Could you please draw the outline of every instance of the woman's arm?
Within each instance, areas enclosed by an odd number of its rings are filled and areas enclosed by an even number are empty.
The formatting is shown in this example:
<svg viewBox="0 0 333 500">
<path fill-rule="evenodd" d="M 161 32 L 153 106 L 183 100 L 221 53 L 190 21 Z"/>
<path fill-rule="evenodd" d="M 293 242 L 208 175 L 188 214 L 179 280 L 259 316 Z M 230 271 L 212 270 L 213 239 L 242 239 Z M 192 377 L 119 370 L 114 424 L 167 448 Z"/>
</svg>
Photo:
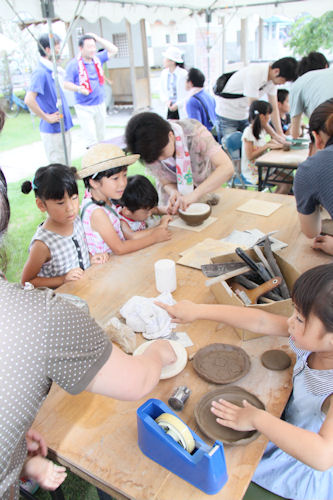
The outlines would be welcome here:
<svg viewBox="0 0 333 500">
<path fill-rule="evenodd" d="M 238 328 L 245 328 L 257 333 L 274 336 L 289 336 L 288 329 L 287 318 L 283 316 L 272 314 L 261 310 L 235 306 L 211 304 L 196 304 L 187 300 L 183 300 L 172 306 L 157 302 L 157 305 L 167 311 L 171 317 L 173 322 L 178 323 L 184 323 L 191 322 L 195 320 L 211 320 L 219 322 Z"/>
<path fill-rule="evenodd" d="M 103 209 L 95 209 L 91 216 L 91 226 L 93 230 L 99 233 L 101 237 L 113 252 L 117 255 L 121 255 L 133 252 L 159 242 L 168 240 L 171 238 L 171 234 L 166 227 L 153 228 L 156 230 L 152 231 L 143 238 L 135 239 L 129 239 L 124 241 L 120 239 L 109 218 Z"/>
<path fill-rule="evenodd" d="M 333 405 L 331 404 L 325 420 L 318 433 L 312 432 L 295 426 L 272 415 L 265 411 L 256 408 L 245 401 L 243 409 L 226 401 L 221 400 L 218 402 L 213 402 L 211 411 L 218 417 L 217 422 L 228 427 L 238 430 L 251 430 L 256 429 L 264 435 L 277 446 L 288 454 L 312 468 L 323 471 L 327 470 L 333 466 Z"/>
<path fill-rule="evenodd" d="M 56 288 L 68 281 L 76 280 L 81 278 L 84 272 L 82 269 L 78 268 L 72 269 L 65 275 L 54 277 L 41 277 L 37 276 L 43 264 L 47 262 L 51 259 L 51 255 L 49 249 L 45 243 L 39 240 L 35 240 L 30 250 L 28 259 L 23 269 L 21 280 L 21 283 L 30 282 L 36 287 L 41 287 Z"/>
<path fill-rule="evenodd" d="M 310 238 L 314 238 L 320 235 L 321 229 L 321 223 L 320 208 L 321 207 L 317 206 L 315 211 L 310 214 L 303 214 L 298 212 L 299 221 L 300 221 L 301 230 L 305 235 L 306 237 Z"/>
</svg>

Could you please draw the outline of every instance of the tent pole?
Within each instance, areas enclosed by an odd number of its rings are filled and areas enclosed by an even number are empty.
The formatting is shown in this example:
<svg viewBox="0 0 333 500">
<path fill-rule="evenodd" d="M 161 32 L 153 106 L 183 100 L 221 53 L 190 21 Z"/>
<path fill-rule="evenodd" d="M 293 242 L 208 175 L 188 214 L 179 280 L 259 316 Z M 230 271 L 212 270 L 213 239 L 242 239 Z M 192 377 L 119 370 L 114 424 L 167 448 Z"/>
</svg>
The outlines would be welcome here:
<svg viewBox="0 0 333 500">
<path fill-rule="evenodd" d="M 60 115 L 60 126 L 61 130 L 63 147 L 65 158 L 66 165 L 69 166 L 69 162 L 66 142 L 65 133 L 64 119 L 62 102 L 60 92 L 60 86 L 59 82 L 58 75 L 56 60 L 54 38 L 52 28 L 52 22 L 50 17 L 48 17 L 47 20 L 49 32 L 49 36 L 51 52 L 52 56 L 53 68 L 57 99 L 57 107 L 59 111 Z"/>
</svg>

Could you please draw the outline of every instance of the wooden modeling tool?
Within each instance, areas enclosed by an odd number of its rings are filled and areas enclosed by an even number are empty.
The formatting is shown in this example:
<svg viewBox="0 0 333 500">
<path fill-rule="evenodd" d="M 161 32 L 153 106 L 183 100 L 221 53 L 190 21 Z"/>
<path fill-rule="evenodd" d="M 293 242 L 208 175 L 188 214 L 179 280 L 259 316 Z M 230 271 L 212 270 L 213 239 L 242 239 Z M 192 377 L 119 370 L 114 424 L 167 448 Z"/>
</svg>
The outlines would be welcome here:
<svg viewBox="0 0 333 500">
<path fill-rule="evenodd" d="M 251 290 L 247 289 L 232 279 L 229 285 L 231 288 L 239 297 L 244 303 L 245 305 L 256 304 L 259 297 L 272 290 L 281 284 L 281 277 L 275 277 Z"/>
</svg>

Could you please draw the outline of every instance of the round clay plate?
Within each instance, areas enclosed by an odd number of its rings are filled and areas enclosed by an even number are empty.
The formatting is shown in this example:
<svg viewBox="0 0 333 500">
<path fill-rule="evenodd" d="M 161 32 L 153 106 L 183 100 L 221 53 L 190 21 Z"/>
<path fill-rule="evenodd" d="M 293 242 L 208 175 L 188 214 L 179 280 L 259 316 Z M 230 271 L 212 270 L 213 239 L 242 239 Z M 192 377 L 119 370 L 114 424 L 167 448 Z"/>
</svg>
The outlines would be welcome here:
<svg viewBox="0 0 333 500">
<path fill-rule="evenodd" d="M 291 360 L 289 356 L 284 351 L 280 350 L 268 350 L 263 353 L 261 357 L 261 361 L 264 367 L 271 370 L 283 370 L 288 368 L 291 364 Z"/>
<path fill-rule="evenodd" d="M 181 372 L 185 367 L 187 363 L 187 352 L 184 346 L 178 342 L 173 340 L 167 340 L 171 345 L 176 353 L 177 359 L 174 363 L 166 366 L 162 369 L 160 379 L 167 379 L 175 376 Z M 133 356 L 143 354 L 143 353 L 152 342 L 155 342 L 155 340 L 149 341 L 142 344 L 134 351 Z"/>
<path fill-rule="evenodd" d="M 251 364 L 250 359 L 244 350 L 239 347 L 227 344 L 215 343 L 207 346 L 199 350 L 193 358 L 193 367 L 200 376 L 205 379 L 216 384 L 225 384 L 237 381 L 249 372 Z"/>
<path fill-rule="evenodd" d="M 240 445 L 247 444 L 255 439 L 259 436 L 259 432 L 254 430 L 252 431 L 237 431 L 221 425 L 216 422 L 216 416 L 210 411 L 212 401 L 217 401 L 223 399 L 241 407 L 244 398 L 250 403 L 260 409 L 265 409 L 264 405 L 256 396 L 237 386 L 225 386 L 217 389 L 203 396 L 196 406 L 194 411 L 195 419 L 200 430 L 210 439 L 215 442 L 217 440 L 221 441 L 225 444 Z"/>
</svg>

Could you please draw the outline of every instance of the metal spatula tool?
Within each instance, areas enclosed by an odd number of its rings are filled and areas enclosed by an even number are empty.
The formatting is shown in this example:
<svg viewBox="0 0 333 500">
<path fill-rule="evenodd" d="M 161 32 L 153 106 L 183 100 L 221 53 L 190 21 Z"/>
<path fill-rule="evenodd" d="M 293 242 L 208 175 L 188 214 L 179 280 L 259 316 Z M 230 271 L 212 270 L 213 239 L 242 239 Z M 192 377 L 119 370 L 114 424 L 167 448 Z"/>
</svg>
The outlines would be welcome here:
<svg viewBox="0 0 333 500">
<path fill-rule="evenodd" d="M 201 268 L 202 271 L 206 277 L 215 277 L 228 273 L 232 271 L 240 270 L 244 269 L 244 272 L 246 272 L 247 266 L 245 266 L 243 262 L 228 262 L 226 263 L 222 263 L 210 264 L 202 265 Z"/>
</svg>

